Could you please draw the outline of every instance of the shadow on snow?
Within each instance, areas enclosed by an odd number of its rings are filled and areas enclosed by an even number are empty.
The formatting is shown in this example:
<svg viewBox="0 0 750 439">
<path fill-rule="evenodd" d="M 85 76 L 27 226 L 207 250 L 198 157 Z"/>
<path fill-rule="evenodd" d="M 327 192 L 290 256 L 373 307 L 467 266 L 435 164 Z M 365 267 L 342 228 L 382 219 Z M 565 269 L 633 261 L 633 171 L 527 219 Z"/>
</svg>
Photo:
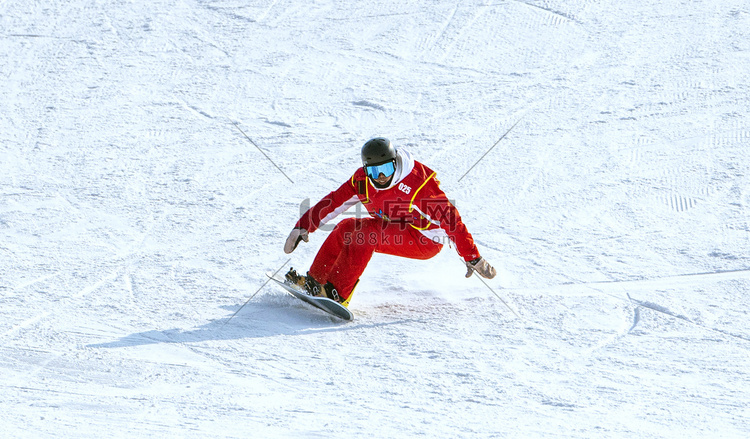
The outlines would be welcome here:
<svg viewBox="0 0 750 439">
<path fill-rule="evenodd" d="M 221 307 L 233 313 L 224 318 L 212 321 L 195 329 L 186 330 L 177 328 L 164 330 L 152 330 L 130 334 L 115 341 L 86 345 L 91 348 L 116 348 L 165 343 L 197 343 L 220 340 L 234 340 L 265 337 L 310 335 L 318 333 L 348 331 L 409 323 L 420 319 L 407 319 L 378 323 L 357 323 L 356 319 L 352 322 L 345 322 L 303 303 L 298 304 L 296 299 L 290 298 L 282 303 L 268 302 L 249 303 L 245 308 L 232 318 L 232 314 L 240 309 L 241 305 Z M 290 301 L 295 304 L 290 306 Z"/>
</svg>

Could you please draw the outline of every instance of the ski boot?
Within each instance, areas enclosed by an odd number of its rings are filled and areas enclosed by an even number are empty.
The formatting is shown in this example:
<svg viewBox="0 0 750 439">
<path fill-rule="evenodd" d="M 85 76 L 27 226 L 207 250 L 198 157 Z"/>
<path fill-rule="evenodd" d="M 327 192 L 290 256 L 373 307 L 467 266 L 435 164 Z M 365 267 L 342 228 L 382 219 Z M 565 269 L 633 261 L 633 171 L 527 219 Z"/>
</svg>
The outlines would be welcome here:
<svg viewBox="0 0 750 439">
<path fill-rule="evenodd" d="M 306 276 L 298 274 L 292 267 L 285 276 L 286 283 L 297 287 L 310 296 L 321 296 L 325 297 L 321 292 L 323 289 L 320 284 L 308 272 Z"/>
<path fill-rule="evenodd" d="M 291 266 L 290 269 L 285 276 L 285 281 L 287 284 L 294 285 L 300 288 L 304 288 L 305 280 L 305 276 L 298 274 Z"/>
<path fill-rule="evenodd" d="M 323 297 L 326 297 L 339 303 L 342 303 L 342 299 L 339 294 L 337 290 L 329 280 L 323 287 Z"/>
<path fill-rule="evenodd" d="M 340 303 L 346 307 L 348 305 L 349 299 L 345 300 L 339 295 L 338 291 L 330 281 L 323 285 L 313 278 L 308 272 L 306 276 L 298 274 L 293 268 L 290 268 L 289 272 L 285 275 L 286 283 L 297 287 L 302 290 L 307 294 L 311 296 L 321 297 L 325 297 Z"/>
</svg>

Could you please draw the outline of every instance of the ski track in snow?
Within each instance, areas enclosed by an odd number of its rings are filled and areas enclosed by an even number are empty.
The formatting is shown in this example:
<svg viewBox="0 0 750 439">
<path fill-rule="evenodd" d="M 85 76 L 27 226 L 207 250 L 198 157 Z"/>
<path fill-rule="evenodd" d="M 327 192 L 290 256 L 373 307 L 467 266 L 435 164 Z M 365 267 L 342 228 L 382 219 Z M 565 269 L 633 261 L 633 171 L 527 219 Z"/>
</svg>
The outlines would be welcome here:
<svg viewBox="0 0 750 439">
<path fill-rule="evenodd" d="M 424 5 L 384 1 L 356 4 L 270 0 L 245 4 L 220 0 L 114 4 L 78 1 L 39 4 L 7 0 L 0 2 L 0 384 L 3 437 L 527 437 L 747 437 L 750 433 L 750 298 L 750 178 L 748 94 L 750 79 L 750 14 L 744 1 L 709 2 L 469 1 Z M 428 262 L 375 255 L 351 302 L 356 321 L 346 324 L 308 307 L 266 282 L 265 273 L 284 265 L 283 243 L 301 210 L 345 181 L 359 165 L 360 144 L 376 135 L 385 135 L 434 169 L 485 256 L 500 273 L 492 282 L 464 278 L 465 267 L 450 247 Z M 290 265 L 305 271 L 328 233 L 321 229 L 294 252 Z"/>
</svg>

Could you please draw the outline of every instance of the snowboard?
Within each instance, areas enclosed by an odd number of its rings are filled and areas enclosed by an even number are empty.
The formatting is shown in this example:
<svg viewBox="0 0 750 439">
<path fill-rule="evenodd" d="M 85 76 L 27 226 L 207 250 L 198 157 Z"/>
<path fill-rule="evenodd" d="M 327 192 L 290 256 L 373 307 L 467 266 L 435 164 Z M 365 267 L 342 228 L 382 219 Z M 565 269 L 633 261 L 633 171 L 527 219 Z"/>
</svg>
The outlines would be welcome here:
<svg viewBox="0 0 750 439">
<path fill-rule="evenodd" d="M 307 294 L 298 288 L 285 282 L 275 277 L 270 273 L 265 273 L 269 278 L 278 284 L 293 296 L 329 314 L 338 318 L 348 321 L 353 320 L 354 316 L 347 308 L 335 301 L 328 298 L 311 296 Z"/>
</svg>

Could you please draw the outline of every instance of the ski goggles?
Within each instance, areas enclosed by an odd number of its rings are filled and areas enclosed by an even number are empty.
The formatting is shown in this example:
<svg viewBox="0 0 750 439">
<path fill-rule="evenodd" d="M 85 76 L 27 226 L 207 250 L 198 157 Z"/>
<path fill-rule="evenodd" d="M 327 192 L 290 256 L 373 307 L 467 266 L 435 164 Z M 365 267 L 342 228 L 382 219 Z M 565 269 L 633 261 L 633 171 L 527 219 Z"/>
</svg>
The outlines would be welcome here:
<svg viewBox="0 0 750 439">
<path fill-rule="evenodd" d="M 376 181 L 382 173 L 385 177 L 389 177 L 393 175 L 395 171 L 395 165 L 394 161 L 390 161 L 385 163 L 377 165 L 364 167 L 367 176 Z"/>
</svg>

